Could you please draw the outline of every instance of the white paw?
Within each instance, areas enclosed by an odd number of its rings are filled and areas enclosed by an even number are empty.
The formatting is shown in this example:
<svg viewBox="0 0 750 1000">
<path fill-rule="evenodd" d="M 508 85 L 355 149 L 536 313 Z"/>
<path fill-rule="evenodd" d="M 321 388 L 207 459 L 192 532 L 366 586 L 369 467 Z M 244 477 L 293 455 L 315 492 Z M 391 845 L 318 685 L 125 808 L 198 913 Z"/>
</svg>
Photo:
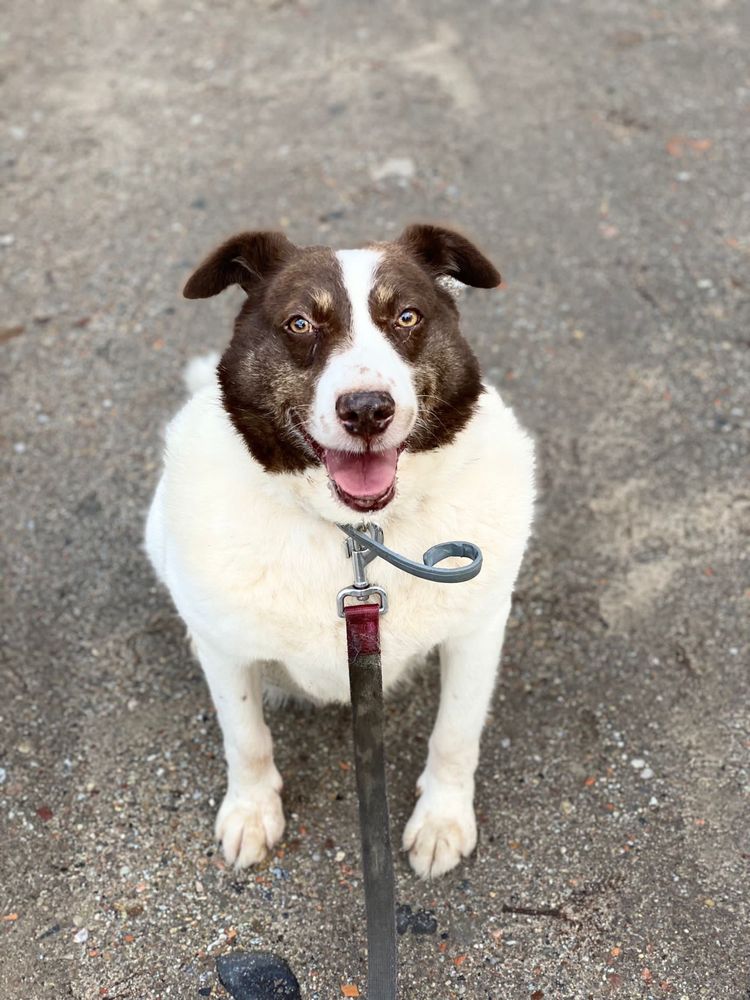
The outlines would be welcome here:
<svg viewBox="0 0 750 1000">
<path fill-rule="evenodd" d="M 403 849 L 409 852 L 409 860 L 414 871 L 422 878 L 435 878 L 454 868 L 463 857 L 467 857 L 475 849 L 477 838 L 476 822 L 473 807 L 473 782 L 469 783 L 469 789 L 447 786 L 420 779 L 420 783 L 424 788 L 404 832 Z"/>
<path fill-rule="evenodd" d="M 280 794 L 275 788 L 265 784 L 258 784 L 251 794 L 243 797 L 227 794 L 218 812 L 215 828 L 215 837 L 221 844 L 225 860 L 238 869 L 257 864 L 265 858 L 268 852 L 280 839 L 284 830 L 285 822 Z"/>
</svg>

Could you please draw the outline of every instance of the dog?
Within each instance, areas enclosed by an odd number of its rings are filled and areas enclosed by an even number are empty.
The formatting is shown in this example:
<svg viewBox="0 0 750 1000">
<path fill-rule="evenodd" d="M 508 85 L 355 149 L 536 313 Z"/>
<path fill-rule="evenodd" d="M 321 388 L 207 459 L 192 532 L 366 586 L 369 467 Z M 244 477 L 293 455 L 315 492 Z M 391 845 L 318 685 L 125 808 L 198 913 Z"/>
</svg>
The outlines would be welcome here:
<svg viewBox="0 0 750 1000">
<path fill-rule="evenodd" d="M 350 250 L 297 246 L 279 232 L 243 232 L 219 246 L 189 278 L 183 292 L 188 299 L 207 298 L 237 284 L 246 294 L 222 359 L 194 360 L 186 374 L 192 395 L 167 427 L 164 466 L 147 519 L 146 548 L 156 574 L 170 592 L 205 674 L 222 730 L 228 771 L 227 789 L 214 828 L 227 862 L 241 868 L 260 862 L 283 834 L 282 786 L 263 709 L 264 685 L 273 684 L 317 704 L 349 701 L 345 629 L 336 612 L 336 592 L 352 583 L 352 567 L 338 523 L 377 522 L 389 547 L 413 557 L 446 538 L 469 538 L 484 551 L 483 571 L 472 581 L 453 587 L 417 579 L 378 559 L 370 565 L 371 579 L 387 591 L 391 610 L 381 621 L 383 684 L 387 692 L 436 646 L 440 653 L 441 703 L 402 845 L 416 874 L 427 879 L 445 873 L 475 849 L 477 835 L 473 801 L 480 737 L 494 688 L 511 596 L 531 527 L 534 492 L 534 445 L 495 390 L 483 382 L 476 356 L 460 332 L 455 287 L 495 288 L 501 280 L 496 268 L 472 242 L 448 228 L 414 224 L 397 239 Z"/>
</svg>

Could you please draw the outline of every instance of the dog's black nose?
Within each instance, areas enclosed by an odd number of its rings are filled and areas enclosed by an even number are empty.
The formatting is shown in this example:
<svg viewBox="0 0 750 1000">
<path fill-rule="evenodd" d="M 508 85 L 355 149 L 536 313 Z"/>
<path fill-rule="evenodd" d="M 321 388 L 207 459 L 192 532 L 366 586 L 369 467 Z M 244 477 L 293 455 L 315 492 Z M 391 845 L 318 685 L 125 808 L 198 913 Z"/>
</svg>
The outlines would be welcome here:
<svg viewBox="0 0 750 1000">
<path fill-rule="evenodd" d="M 354 436 L 365 437 L 372 437 L 385 431 L 393 419 L 395 411 L 395 402 L 389 393 L 385 392 L 368 391 L 345 394 L 339 397 L 336 403 L 336 412 L 347 432 Z"/>
</svg>

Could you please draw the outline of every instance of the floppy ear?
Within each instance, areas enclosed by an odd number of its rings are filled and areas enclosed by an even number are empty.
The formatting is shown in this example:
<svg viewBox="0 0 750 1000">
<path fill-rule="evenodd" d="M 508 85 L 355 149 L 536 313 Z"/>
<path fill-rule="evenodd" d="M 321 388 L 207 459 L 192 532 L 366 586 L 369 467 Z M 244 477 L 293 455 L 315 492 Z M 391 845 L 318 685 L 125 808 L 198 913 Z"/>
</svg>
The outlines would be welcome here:
<svg viewBox="0 0 750 1000">
<path fill-rule="evenodd" d="M 220 246 L 208 256 L 188 280 L 183 290 L 183 295 L 190 299 L 211 297 L 218 294 L 231 284 L 239 284 L 248 294 L 253 285 L 271 273 L 292 256 L 296 248 L 281 232 L 248 232 L 235 235 Z"/>
<path fill-rule="evenodd" d="M 404 246 L 435 276 L 451 276 L 466 285 L 484 288 L 493 288 L 501 284 L 501 276 L 493 265 L 479 250 L 474 244 L 460 234 L 448 229 L 432 225 L 415 224 L 407 227 L 397 241 Z"/>
</svg>

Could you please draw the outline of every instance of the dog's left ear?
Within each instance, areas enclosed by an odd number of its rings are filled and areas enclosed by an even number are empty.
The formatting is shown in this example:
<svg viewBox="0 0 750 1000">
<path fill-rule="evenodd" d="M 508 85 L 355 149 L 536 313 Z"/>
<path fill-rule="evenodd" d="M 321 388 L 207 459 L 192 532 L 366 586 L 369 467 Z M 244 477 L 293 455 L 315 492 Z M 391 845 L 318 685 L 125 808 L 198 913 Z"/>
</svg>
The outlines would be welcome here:
<svg viewBox="0 0 750 1000">
<path fill-rule="evenodd" d="M 225 242 L 206 258 L 189 279 L 182 292 L 186 298 L 204 298 L 216 295 L 232 284 L 238 284 L 249 294 L 253 286 L 271 274 L 292 257 L 298 248 L 282 233 L 262 231 L 239 233 Z"/>
<path fill-rule="evenodd" d="M 483 288 L 495 288 L 501 283 L 501 276 L 494 266 L 473 243 L 455 231 L 438 226 L 422 224 L 414 224 L 407 227 L 397 241 L 415 256 L 435 277 L 446 276 L 454 278 L 463 284 Z"/>
</svg>

